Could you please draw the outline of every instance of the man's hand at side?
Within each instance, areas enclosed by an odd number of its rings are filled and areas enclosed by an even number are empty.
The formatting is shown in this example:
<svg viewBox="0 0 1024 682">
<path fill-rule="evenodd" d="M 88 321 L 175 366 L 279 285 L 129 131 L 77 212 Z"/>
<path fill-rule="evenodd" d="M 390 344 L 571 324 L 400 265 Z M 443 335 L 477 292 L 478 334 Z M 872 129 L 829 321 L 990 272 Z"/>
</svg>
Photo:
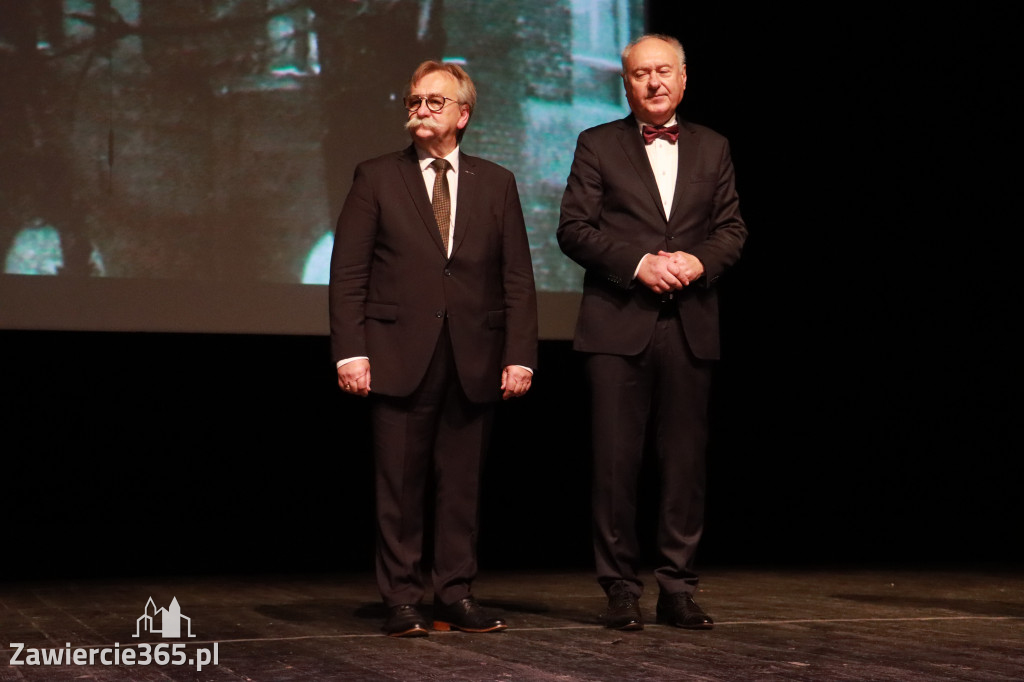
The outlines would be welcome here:
<svg viewBox="0 0 1024 682">
<path fill-rule="evenodd" d="M 369 394 L 371 377 L 369 360 L 363 359 L 357 359 L 346 363 L 337 368 L 339 387 L 345 392 L 364 397 Z"/>
<path fill-rule="evenodd" d="M 511 397 L 519 397 L 525 394 L 530 388 L 532 381 L 532 373 L 524 367 L 513 365 L 509 365 L 503 370 L 501 386 L 503 393 L 502 398 L 506 400 Z"/>
</svg>

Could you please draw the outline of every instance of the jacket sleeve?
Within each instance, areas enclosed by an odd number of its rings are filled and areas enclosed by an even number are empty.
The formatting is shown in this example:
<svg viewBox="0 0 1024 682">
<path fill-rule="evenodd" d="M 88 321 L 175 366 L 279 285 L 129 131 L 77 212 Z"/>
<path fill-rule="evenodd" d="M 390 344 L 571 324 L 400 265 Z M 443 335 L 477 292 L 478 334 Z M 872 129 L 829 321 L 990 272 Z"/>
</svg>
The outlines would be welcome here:
<svg viewBox="0 0 1024 682">
<path fill-rule="evenodd" d="M 337 222 L 331 260 L 329 290 L 329 307 L 332 357 L 335 362 L 349 357 L 368 356 L 365 335 L 365 312 L 370 268 L 380 213 L 379 203 L 367 168 L 364 164 L 357 167 L 352 187 L 347 197 Z"/>
<path fill-rule="evenodd" d="M 564 253 L 587 270 L 622 288 L 630 288 L 634 273 L 640 261 L 647 252 L 635 244 L 616 239 L 601 228 L 606 195 L 605 178 L 595 136 L 585 130 L 578 139 L 574 158 L 561 204 L 559 224 L 556 235 L 560 247 Z"/>
<path fill-rule="evenodd" d="M 725 270 L 734 264 L 739 258 L 748 232 L 740 212 L 738 195 L 735 182 L 735 175 L 728 142 L 722 139 L 721 153 L 718 158 L 716 185 L 709 210 L 710 214 L 708 237 L 688 250 L 702 262 L 706 273 L 702 279 L 703 286 L 712 286 Z"/>
<path fill-rule="evenodd" d="M 505 349 L 503 355 L 503 366 L 520 365 L 536 369 L 538 360 L 537 351 L 538 326 L 536 292 L 528 238 L 520 200 L 514 176 L 509 174 L 505 194 L 503 213 L 502 275 L 506 321 Z"/>
</svg>

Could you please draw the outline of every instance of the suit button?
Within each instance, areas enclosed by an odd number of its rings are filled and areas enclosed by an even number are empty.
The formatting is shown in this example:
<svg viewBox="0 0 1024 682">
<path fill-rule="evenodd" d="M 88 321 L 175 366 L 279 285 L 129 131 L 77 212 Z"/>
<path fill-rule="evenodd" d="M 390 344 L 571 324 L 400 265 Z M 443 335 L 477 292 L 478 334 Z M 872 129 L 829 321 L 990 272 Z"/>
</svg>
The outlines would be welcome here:
<svg viewBox="0 0 1024 682">
<path fill-rule="evenodd" d="M 445 276 L 449 276 L 448 277 L 452 276 L 452 272 L 448 269 L 447 268 L 444 272 Z"/>
<path fill-rule="evenodd" d="M 435 314 L 437 318 L 442 318 L 443 316 L 443 312 L 442 310 L 438 310 Z"/>
</svg>

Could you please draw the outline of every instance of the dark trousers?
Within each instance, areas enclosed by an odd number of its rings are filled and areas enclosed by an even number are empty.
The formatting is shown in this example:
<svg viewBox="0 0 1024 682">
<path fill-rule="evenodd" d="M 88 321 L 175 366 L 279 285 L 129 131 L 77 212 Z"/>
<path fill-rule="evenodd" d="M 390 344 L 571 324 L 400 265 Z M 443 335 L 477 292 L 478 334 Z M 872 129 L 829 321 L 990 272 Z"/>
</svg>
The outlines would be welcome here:
<svg viewBox="0 0 1024 682">
<path fill-rule="evenodd" d="M 442 334 L 428 372 L 419 388 L 409 397 L 374 396 L 371 409 L 373 425 L 378 527 L 376 569 L 379 589 L 386 606 L 421 602 L 425 591 L 422 566 L 425 506 L 428 494 L 433 493 L 434 535 L 432 582 L 435 602 L 451 603 L 469 595 L 471 584 L 477 573 L 476 547 L 477 543 L 480 472 L 493 420 L 494 404 L 474 404 L 465 397 L 458 379 L 448 333 Z"/>
<path fill-rule="evenodd" d="M 637 356 L 593 354 L 585 360 L 592 393 L 594 471 L 593 490 L 594 542 L 598 580 L 607 593 L 615 586 L 639 597 L 643 587 L 638 575 L 639 545 L 636 529 L 638 482 L 646 441 L 654 444 L 660 488 L 657 540 L 658 562 L 654 573 L 661 593 L 695 592 L 698 579 L 692 564 L 704 523 L 705 471 L 711 363 L 696 359 L 690 351 L 677 314 L 662 315 L 649 347 Z"/>
</svg>

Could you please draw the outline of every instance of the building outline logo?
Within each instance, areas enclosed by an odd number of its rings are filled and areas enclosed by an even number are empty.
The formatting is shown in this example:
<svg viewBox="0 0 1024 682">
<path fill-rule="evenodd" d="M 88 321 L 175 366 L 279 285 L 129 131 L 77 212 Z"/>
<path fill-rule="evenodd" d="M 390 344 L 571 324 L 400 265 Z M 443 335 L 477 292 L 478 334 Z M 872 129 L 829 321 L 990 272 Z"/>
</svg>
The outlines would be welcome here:
<svg viewBox="0 0 1024 682">
<path fill-rule="evenodd" d="M 164 638 L 181 638 L 181 625 L 183 619 L 186 623 L 187 637 L 193 638 L 197 636 L 191 632 L 191 618 L 182 614 L 179 604 L 175 596 L 167 608 L 157 608 L 151 595 L 145 606 L 143 615 L 137 619 L 136 633 L 132 637 L 140 637 L 140 632 L 159 633 Z M 160 624 L 159 630 L 156 626 L 158 616 Z"/>
</svg>

